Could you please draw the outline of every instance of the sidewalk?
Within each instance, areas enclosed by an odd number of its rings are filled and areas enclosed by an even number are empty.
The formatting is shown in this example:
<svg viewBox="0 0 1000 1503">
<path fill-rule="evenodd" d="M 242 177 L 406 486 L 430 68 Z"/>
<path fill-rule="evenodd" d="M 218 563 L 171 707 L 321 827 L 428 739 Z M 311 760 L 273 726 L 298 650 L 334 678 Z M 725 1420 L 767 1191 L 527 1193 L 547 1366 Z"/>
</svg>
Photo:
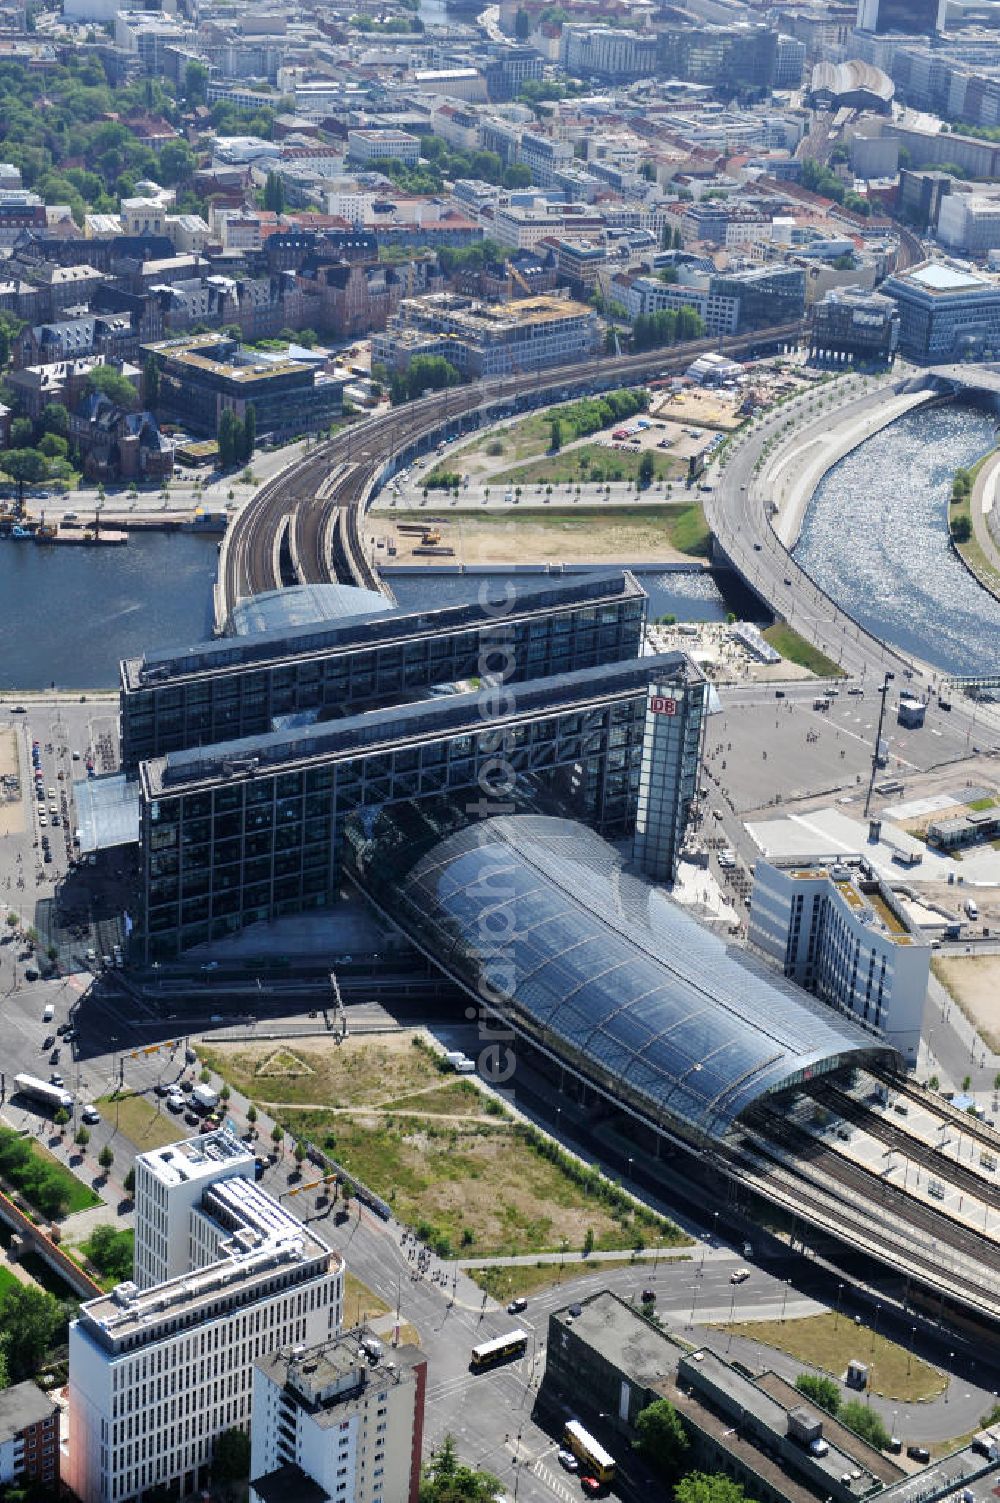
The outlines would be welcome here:
<svg viewBox="0 0 1000 1503">
<path fill-rule="evenodd" d="M 990 567 L 1000 575 L 1000 548 L 992 532 L 989 519 L 995 508 L 1000 477 L 1000 450 L 989 457 L 977 474 L 970 499 L 970 510 L 974 538 Z M 999 594 L 996 586 L 977 572 L 977 577 L 986 589 L 995 596 Z"/>
</svg>

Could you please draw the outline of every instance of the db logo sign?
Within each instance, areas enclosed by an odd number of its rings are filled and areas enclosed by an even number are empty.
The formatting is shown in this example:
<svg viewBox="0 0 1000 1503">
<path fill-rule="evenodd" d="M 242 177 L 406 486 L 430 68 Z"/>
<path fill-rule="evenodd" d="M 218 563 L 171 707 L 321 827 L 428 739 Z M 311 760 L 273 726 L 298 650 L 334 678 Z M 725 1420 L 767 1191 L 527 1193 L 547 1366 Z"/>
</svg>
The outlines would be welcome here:
<svg viewBox="0 0 1000 1503">
<path fill-rule="evenodd" d="M 651 697 L 650 706 L 652 713 L 673 716 L 677 714 L 678 708 L 676 699 L 655 695 Z"/>
</svg>

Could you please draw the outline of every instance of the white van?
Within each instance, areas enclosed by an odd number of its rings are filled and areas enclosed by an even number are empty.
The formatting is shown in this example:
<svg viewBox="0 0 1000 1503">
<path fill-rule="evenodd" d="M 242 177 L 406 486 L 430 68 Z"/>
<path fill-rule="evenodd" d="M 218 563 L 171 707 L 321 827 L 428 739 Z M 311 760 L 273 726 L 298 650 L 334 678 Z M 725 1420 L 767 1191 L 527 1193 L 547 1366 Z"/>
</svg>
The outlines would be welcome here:
<svg viewBox="0 0 1000 1503">
<path fill-rule="evenodd" d="M 966 898 L 964 904 L 964 910 L 968 919 L 973 920 L 977 920 L 979 916 L 979 911 L 977 903 L 971 898 Z"/>
<path fill-rule="evenodd" d="M 50 1003 L 46 1005 L 43 1011 L 42 1020 L 44 1023 L 48 1023 L 52 1021 L 54 1017 L 54 1005 Z"/>
</svg>

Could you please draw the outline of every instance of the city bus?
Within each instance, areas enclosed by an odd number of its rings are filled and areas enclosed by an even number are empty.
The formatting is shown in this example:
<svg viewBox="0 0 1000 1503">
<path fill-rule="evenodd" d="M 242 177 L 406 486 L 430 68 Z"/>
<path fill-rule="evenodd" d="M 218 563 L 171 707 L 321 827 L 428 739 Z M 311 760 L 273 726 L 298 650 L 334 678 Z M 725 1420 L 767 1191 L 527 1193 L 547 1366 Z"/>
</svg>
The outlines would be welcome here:
<svg viewBox="0 0 1000 1503">
<path fill-rule="evenodd" d="M 602 1484 L 610 1483 L 614 1478 L 617 1464 L 610 1455 L 588 1431 L 576 1420 L 570 1420 L 565 1423 L 564 1444 L 578 1459 L 588 1475 L 592 1475 Z"/>
<path fill-rule="evenodd" d="M 474 1372 L 481 1372 L 525 1354 L 529 1338 L 528 1334 L 522 1329 L 516 1329 L 506 1334 L 475 1346 L 472 1350 L 470 1366 Z"/>
</svg>

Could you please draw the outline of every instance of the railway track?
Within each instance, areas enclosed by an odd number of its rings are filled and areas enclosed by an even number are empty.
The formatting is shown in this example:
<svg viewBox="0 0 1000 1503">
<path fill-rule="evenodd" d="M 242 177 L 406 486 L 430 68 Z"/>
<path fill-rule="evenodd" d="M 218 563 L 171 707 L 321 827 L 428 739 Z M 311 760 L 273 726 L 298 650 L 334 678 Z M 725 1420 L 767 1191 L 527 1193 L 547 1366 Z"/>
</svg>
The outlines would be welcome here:
<svg viewBox="0 0 1000 1503">
<path fill-rule="evenodd" d="M 447 389 L 344 429 L 263 486 L 235 518 L 224 539 L 216 595 L 216 629 L 222 630 L 229 612 L 240 598 L 282 587 L 274 566 L 274 538 L 293 514 L 289 543 L 305 582 L 326 582 L 332 566 L 345 570 L 342 580 L 381 589 L 381 581 L 363 553 L 360 516 L 369 493 L 387 463 L 430 436 L 489 408 L 529 399 L 545 400 L 561 389 L 612 385 L 682 371 L 700 354 L 721 348 L 732 354 L 801 338 L 803 326 L 797 323 L 724 340 L 706 338 L 667 349 L 558 367 Z M 343 480 L 325 495 L 324 483 L 337 466 L 345 466 Z M 330 502 L 343 514 L 335 527 Z"/>
</svg>

